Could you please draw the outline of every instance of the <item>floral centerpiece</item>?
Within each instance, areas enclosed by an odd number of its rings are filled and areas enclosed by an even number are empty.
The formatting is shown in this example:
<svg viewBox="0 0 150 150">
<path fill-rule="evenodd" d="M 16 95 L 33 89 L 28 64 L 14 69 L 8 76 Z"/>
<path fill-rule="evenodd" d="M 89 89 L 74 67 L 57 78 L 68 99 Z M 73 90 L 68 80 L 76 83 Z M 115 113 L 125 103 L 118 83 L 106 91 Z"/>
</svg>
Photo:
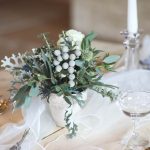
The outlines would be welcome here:
<svg viewBox="0 0 150 150">
<path fill-rule="evenodd" d="M 47 34 L 41 34 L 41 36 L 45 42 L 44 46 L 37 48 L 33 48 L 32 51 L 23 53 L 23 54 L 12 55 L 12 57 L 5 57 L 2 61 L 2 66 L 14 76 L 14 80 L 12 82 L 11 93 L 13 94 L 12 99 L 14 103 L 16 108 L 21 106 L 30 102 L 32 97 L 37 96 L 41 96 L 42 99 L 45 99 L 49 102 L 52 93 L 58 96 L 63 96 L 64 100 L 68 105 L 68 107 L 64 116 L 64 119 L 66 123 L 66 127 L 68 128 L 70 136 L 76 135 L 77 129 L 77 124 L 71 119 L 72 113 L 71 107 L 74 100 L 79 106 L 83 107 L 85 105 L 86 101 L 82 99 L 80 95 L 87 89 L 91 89 L 99 93 L 103 96 L 108 96 L 112 101 L 115 97 L 115 95 L 112 91 L 112 88 L 116 88 L 114 86 L 105 84 L 100 81 L 103 75 L 103 69 L 112 70 L 113 65 L 119 58 L 119 56 L 113 55 L 109 56 L 107 53 L 105 56 L 104 54 L 98 66 L 97 61 L 99 55 L 104 52 L 91 47 L 91 43 L 95 36 L 93 32 L 85 36 L 84 34 L 75 30 L 67 30 L 69 31 L 64 31 L 59 35 L 59 39 L 56 45 L 52 44 L 48 40 Z"/>
</svg>

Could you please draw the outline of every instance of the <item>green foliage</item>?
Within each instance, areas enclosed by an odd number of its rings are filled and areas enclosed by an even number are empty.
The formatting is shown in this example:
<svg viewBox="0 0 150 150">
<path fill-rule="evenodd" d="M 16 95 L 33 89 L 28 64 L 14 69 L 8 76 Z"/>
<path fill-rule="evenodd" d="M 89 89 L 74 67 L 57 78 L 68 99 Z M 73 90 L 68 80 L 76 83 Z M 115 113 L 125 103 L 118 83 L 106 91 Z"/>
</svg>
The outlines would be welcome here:
<svg viewBox="0 0 150 150">
<path fill-rule="evenodd" d="M 55 93 L 59 96 L 63 96 L 65 101 L 70 105 L 66 111 L 65 116 L 66 126 L 69 131 L 69 136 L 72 137 L 76 134 L 78 129 L 76 123 L 71 121 L 72 113 L 72 105 L 74 100 L 81 107 L 85 107 L 85 102 L 82 98 L 81 93 L 82 92 L 89 88 L 95 90 L 103 96 L 107 96 L 112 100 L 116 97 L 111 89 L 117 88 L 111 85 L 107 85 L 101 82 L 100 81 L 103 75 L 102 68 L 112 71 L 113 69 L 113 65 L 119 58 L 119 56 L 113 55 L 106 55 L 102 61 L 102 64 L 99 66 L 97 66 L 97 57 L 104 51 L 92 48 L 91 43 L 95 37 L 95 35 L 92 31 L 91 33 L 84 37 L 80 45 L 81 56 L 75 58 L 74 74 L 75 78 L 74 80 L 75 86 L 71 87 L 68 82 L 69 82 L 68 76 L 70 75 L 67 70 L 63 69 L 60 73 L 56 71 L 56 67 L 53 63 L 57 58 L 54 53 L 54 51 L 59 49 L 61 52 L 61 46 L 55 46 L 49 42 L 48 37 L 47 39 L 47 34 L 42 33 L 40 36 L 44 40 L 45 46 L 38 48 L 36 48 L 35 52 L 26 52 L 22 58 L 24 62 L 24 66 L 18 68 L 14 68 L 14 73 L 18 79 L 14 84 L 18 85 L 18 80 L 21 84 L 21 88 L 17 89 L 13 88 L 16 92 L 16 94 L 12 100 L 16 102 L 16 107 L 20 107 L 24 104 L 26 107 L 30 104 L 32 97 L 41 96 L 49 102 L 49 100 L 51 93 Z M 64 31 L 60 36 L 64 40 L 59 44 L 65 45 L 69 50 L 68 54 L 72 54 L 72 51 L 75 51 L 77 46 L 75 41 L 68 40 L 68 37 Z M 63 60 L 59 62 L 61 66 L 67 60 Z M 68 58 L 67 62 L 68 64 L 70 60 Z M 24 76 L 20 79 L 21 74 Z M 66 75 L 63 78 L 62 75 Z"/>
<path fill-rule="evenodd" d="M 103 62 L 107 64 L 112 64 L 116 62 L 120 59 L 120 56 L 116 55 L 110 55 L 112 56 L 108 56 L 104 58 Z"/>
<path fill-rule="evenodd" d="M 72 120 L 72 109 L 71 104 L 66 111 L 65 114 L 66 128 L 68 129 L 69 133 L 66 135 L 70 138 L 74 138 L 72 137 L 76 136 L 78 129 L 77 123 L 76 125 Z"/>
<path fill-rule="evenodd" d="M 31 86 L 25 85 L 23 86 L 19 89 L 17 93 L 13 99 L 16 103 L 15 104 L 16 109 L 17 108 L 21 106 L 25 103 L 26 97 L 30 96 L 29 95 L 29 91 L 30 93 Z"/>
</svg>

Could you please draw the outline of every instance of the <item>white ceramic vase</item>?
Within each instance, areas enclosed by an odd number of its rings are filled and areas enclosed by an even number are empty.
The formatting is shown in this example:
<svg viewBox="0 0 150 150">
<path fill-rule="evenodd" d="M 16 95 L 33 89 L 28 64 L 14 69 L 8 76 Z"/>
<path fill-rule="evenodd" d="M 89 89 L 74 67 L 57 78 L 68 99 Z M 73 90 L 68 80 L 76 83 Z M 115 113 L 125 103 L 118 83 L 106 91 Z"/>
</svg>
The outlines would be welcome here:
<svg viewBox="0 0 150 150">
<path fill-rule="evenodd" d="M 68 109 L 69 104 L 64 100 L 63 96 L 58 96 L 55 94 L 51 94 L 49 101 L 49 107 L 51 114 L 51 115 L 57 126 L 62 127 L 66 126 L 65 125 L 65 121 L 64 118 L 67 107 Z M 75 100 L 72 100 L 73 104 L 73 114 L 71 115 L 74 115 L 81 110 L 80 106 L 78 104 Z M 85 91 L 81 93 L 82 100 L 86 101 L 87 99 L 87 91 Z M 77 96 L 79 95 L 74 95 Z"/>
</svg>

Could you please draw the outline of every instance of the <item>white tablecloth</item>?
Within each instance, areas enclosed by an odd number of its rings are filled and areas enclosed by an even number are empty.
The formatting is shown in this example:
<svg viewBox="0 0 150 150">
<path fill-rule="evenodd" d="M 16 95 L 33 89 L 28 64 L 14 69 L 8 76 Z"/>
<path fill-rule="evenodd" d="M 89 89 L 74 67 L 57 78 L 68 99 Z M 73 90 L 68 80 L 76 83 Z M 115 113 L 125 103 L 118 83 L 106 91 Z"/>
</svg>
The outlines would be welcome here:
<svg viewBox="0 0 150 150">
<path fill-rule="evenodd" d="M 22 150 L 39 150 L 43 149 L 48 150 L 85 150 L 83 149 L 90 150 L 97 150 L 102 148 L 106 150 L 119 150 L 119 142 L 123 135 L 127 133 L 131 127 L 131 122 L 129 118 L 124 115 L 116 104 L 116 102 L 111 103 L 107 98 L 103 98 L 95 92 L 89 90 L 88 95 L 89 101 L 85 108 L 75 116 L 79 124 L 79 133 L 77 137 L 72 139 L 66 139 L 65 135 L 60 136 L 57 140 L 49 143 L 44 147 L 39 144 L 42 137 L 52 132 L 57 127 L 50 117 L 48 109 L 46 109 L 46 103 L 37 98 L 33 100 L 30 106 L 24 113 L 25 123 L 22 125 L 9 124 L 4 127 L 0 129 L 0 150 L 8 150 L 9 147 L 16 142 L 17 142 L 22 133 L 26 128 L 30 127 L 31 129 L 30 133 L 24 142 L 22 146 Z M 104 77 L 103 80 L 106 83 L 116 85 L 122 89 L 150 90 L 150 71 L 142 70 L 136 70 L 134 71 L 109 74 Z M 148 127 L 143 129 L 143 133 L 150 133 L 150 126 L 147 125 L 150 124 L 149 117 L 144 118 L 144 126 Z"/>
</svg>

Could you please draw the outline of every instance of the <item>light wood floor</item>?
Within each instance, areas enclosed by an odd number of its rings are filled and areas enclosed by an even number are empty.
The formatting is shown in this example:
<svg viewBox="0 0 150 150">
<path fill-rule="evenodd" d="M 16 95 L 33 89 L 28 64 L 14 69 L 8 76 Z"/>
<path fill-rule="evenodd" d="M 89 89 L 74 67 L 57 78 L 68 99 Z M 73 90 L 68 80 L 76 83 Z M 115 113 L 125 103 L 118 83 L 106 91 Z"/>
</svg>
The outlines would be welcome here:
<svg viewBox="0 0 150 150">
<path fill-rule="evenodd" d="M 62 30 L 68 29 L 69 27 L 69 0 L 15 0 L 0 0 L 0 59 L 4 57 L 5 55 L 9 55 L 14 52 L 21 51 L 30 50 L 31 48 L 40 46 L 42 44 L 41 40 L 37 38 L 37 35 L 42 32 L 49 32 L 50 34 L 50 39 L 55 41 L 58 37 L 58 33 Z"/>
</svg>

